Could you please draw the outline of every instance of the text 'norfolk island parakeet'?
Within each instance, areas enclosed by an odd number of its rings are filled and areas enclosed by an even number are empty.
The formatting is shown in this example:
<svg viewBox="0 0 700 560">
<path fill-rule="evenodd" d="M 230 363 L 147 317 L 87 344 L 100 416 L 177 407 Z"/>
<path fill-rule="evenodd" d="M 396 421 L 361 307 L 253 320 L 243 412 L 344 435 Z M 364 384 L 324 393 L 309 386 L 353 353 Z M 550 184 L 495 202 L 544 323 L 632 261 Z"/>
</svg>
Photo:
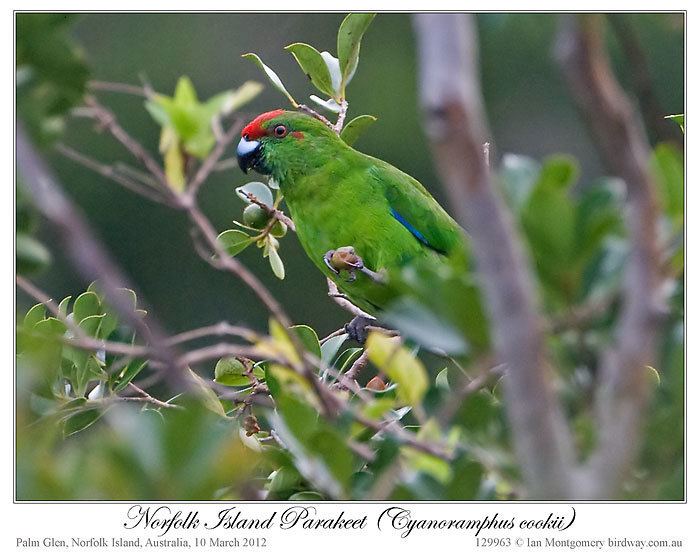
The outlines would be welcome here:
<svg viewBox="0 0 700 560">
<path fill-rule="evenodd" d="M 464 258 L 466 247 L 466 234 L 419 182 L 386 162 L 361 153 L 348 145 L 327 125 L 311 115 L 295 111 L 274 110 L 258 116 L 243 129 L 237 152 L 240 167 L 245 173 L 249 168 L 272 177 L 279 185 L 295 225 L 298 237 L 309 258 L 359 308 L 372 315 L 381 314 L 398 295 L 391 283 L 408 264 L 437 264 L 456 254 Z M 358 258 L 364 267 L 381 275 L 380 280 L 362 270 L 338 273 L 339 263 Z M 354 332 L 362 339 L 364 332 Z"/>
</svg>

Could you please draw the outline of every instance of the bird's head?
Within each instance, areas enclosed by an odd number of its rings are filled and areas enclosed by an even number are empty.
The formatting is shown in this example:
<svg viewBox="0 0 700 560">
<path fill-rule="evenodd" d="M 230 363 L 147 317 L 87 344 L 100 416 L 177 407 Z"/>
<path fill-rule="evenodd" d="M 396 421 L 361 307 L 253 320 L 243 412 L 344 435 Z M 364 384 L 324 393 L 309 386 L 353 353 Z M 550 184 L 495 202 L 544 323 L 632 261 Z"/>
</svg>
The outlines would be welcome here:
<svg viewBox="0 0 700 560">
<path fill-rule="evenodd" d="M 270 175 L 279 181 L 290 174 L 308 171 L 310 167 L 323 164 L 328 157 L 332 157 L 332 150 L 343 143 L 331 129 L 319 120 L 307 114 L 295 111 L 286 111 L 279 109 L 260 114 L 242 129 L 240 141 L 237 148 L 237 157 L 240 168 L 247 173 L 248 169 L 253 169 L 261 174 Z"/>
</svg>

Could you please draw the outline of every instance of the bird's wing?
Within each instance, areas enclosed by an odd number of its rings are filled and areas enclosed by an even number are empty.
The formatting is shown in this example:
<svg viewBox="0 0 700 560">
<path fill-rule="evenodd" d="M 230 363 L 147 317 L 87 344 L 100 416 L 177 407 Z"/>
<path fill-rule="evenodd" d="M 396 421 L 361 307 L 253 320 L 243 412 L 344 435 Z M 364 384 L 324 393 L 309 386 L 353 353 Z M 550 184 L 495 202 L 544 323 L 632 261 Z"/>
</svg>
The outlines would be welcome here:
<svg viewBox="0 0 700 560">
<path fill-rule="evenodd" d="M 389 205 L 392 216 L 402 224 L 419 242 L 440 254 L 448 254 L 458 247 L 463 247 L 464 232 L 422 185 L 410 176 L 383 162 L 379 162 L 370 168 L 370 174 L 379 185 L 383 192 Z"/>
</svg>

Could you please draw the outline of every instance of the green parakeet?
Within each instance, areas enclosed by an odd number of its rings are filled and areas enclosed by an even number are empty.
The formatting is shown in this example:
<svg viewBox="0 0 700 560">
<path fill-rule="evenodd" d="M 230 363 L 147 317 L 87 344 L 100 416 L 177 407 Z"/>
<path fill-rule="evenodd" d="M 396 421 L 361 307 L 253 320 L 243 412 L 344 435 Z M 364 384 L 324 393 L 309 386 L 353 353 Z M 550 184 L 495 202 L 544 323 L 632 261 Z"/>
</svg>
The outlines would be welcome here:
<svg viewBox="0 0 700 560">
<path fill-rule="evenodd" d="M 373 316 L 381 312 L 396 295 L 391 280 L 409 263 L 415 263 L 417 259 L 437 262 L 453 255 L 465 256 L 466 234 L 418 181 L 385 162 L 359 152 L 348 145 L 324 123 L 308 114 L 292 111 L 275 110 L 259 115 L 244 128 L 237 152 L 240 168 L 245 172 L 251 168 L 272 178 L 279 184 L 296 227 L 299 240 L 308 256 L 324 274 L 333 280 L 355 305 Z M 368 269 L 384 274 L 388 281 L 380 282 L 361 272 L 336 272 L 339 262 L 358 258 Z M 333 253 L 336 249 L 353 247 L 355 255 L 341 251 Z"/>
</svg>

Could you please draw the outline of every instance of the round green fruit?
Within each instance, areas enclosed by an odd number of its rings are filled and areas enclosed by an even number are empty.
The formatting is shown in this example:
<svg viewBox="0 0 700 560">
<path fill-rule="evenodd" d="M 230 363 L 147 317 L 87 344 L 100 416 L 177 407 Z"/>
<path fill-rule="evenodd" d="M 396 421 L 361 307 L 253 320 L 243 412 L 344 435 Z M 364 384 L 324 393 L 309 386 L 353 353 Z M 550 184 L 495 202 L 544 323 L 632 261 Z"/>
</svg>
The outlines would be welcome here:
<svg viewBox="0 0 700 560">
<path fill-rule="evenodd" d="M 261 229 L 266 225 L 269 220 L 270 216 L 267 211 L 255 204 L 250 204 L 244 209 L 243 216 L 243 222 L 249 226 L 257 229 Z"/>
</svg>

